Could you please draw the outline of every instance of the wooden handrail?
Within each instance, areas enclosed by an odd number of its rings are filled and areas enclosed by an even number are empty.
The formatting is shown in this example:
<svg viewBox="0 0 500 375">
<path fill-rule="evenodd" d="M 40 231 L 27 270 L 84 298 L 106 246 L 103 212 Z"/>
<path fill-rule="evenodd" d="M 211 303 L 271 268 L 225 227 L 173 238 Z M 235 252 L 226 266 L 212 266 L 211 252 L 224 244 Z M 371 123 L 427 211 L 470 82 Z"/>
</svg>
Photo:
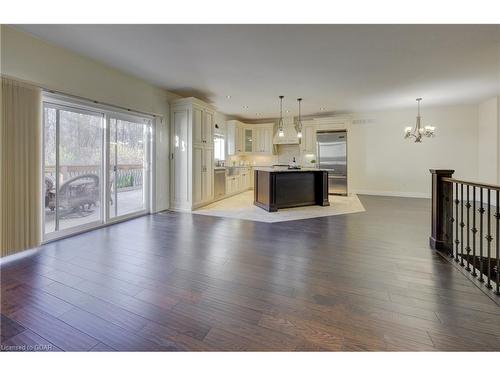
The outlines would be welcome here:
<svg viewBox="0 0 500 375">
<path fill-rule="evenodd" d="M 447 177 L 443 177 L 442 180 L 444 182 L 457 183 L 465 185 L 488 189 L 493 190 L 500 191 L 500 186 L 498 185 L 487 184 L 483 183 L 479 183 L 461 180 L 456 179 Z"/>
</svg>

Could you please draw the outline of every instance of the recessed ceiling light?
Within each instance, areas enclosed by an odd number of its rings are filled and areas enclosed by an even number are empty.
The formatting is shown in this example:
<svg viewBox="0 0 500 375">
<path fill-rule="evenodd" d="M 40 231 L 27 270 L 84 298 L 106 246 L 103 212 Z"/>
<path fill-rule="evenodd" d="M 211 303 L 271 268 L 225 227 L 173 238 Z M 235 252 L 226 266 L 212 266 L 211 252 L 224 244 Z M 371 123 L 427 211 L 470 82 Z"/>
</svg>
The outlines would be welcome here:
<svg viewBox="0 0 500 375">
<path fill-rule="evenodd" d="M 320 111 L 324 111 L 327 109 L 323 107 L 322 108 L 321 106 Z"/>
<path fill-rule="evenodd" d="M 286 110 L 287 113 L 290 113 L 290 110 Z"/>
<path fill-rule="evenodd" d="M 250 108 L 246 105 L 242 107 L 245 109 L 247 109 Z"/>
<path fill-rule="evenodd" d="M 227 95 L 226 98 L 229 99 L 231 98 L 231 95 Z"/>
</svg>

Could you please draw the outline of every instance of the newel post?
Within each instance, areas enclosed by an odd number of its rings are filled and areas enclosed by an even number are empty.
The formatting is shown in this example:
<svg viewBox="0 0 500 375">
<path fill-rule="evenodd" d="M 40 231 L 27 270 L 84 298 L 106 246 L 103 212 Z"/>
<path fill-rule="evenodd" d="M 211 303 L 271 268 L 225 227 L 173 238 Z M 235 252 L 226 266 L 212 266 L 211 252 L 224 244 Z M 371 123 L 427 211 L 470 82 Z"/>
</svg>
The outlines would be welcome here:
<svg viewBox="0 0 500 375">
<path fill-rule="evenodd" d="M 440 170 L 430 169 L 432 177 L 432 202 L 431 225 L 430 248 L 437 250 L 445 250 L 452 251 L 453 247 L 453 224 L 451 218 L 452 218 L 453 202 L 453 183 L 441 180 L 445 177 L 451 178 L 455 170 Z"/>
</svg>

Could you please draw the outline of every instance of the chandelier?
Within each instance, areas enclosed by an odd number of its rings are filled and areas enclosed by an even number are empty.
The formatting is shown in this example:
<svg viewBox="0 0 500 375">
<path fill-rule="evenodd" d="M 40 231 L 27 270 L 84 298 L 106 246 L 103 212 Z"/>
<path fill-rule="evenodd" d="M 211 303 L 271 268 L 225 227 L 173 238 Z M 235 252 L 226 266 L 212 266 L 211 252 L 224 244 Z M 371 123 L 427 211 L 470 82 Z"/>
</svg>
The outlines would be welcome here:
<svg viewBox="0 0 500 375">
<path fill-rule="evenodd" d="M 404 139 L 413 138 L 415 143 L 422 143 L 422 136 L 429 137 L 434 137 L 435 127 L 433 126 L 425 126 L 425 127 L 421 125 L 420 106 L 420 102 L 422 98 L 416 98 L 418 110 L 416 120 L 416 124 L 414 128 L 410 127 L 405 127 L 405 132 Z"/>
</svg>

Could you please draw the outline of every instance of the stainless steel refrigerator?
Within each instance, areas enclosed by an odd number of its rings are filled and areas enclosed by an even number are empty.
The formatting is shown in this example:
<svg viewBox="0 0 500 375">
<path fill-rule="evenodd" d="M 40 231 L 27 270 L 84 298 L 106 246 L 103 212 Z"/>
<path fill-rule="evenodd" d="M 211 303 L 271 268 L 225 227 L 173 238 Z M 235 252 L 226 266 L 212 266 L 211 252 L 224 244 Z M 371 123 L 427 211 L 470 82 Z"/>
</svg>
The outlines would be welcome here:
<svg viewBox="0 0 500 375">
<path fill-rule="evenodd" d="M 328 170 L 328 178 L 329 194 L 342 195 L 347 195 L 347 133 L 344 131 L 317 131 L 317 154 L 318 168 Z"/>
</svg>

